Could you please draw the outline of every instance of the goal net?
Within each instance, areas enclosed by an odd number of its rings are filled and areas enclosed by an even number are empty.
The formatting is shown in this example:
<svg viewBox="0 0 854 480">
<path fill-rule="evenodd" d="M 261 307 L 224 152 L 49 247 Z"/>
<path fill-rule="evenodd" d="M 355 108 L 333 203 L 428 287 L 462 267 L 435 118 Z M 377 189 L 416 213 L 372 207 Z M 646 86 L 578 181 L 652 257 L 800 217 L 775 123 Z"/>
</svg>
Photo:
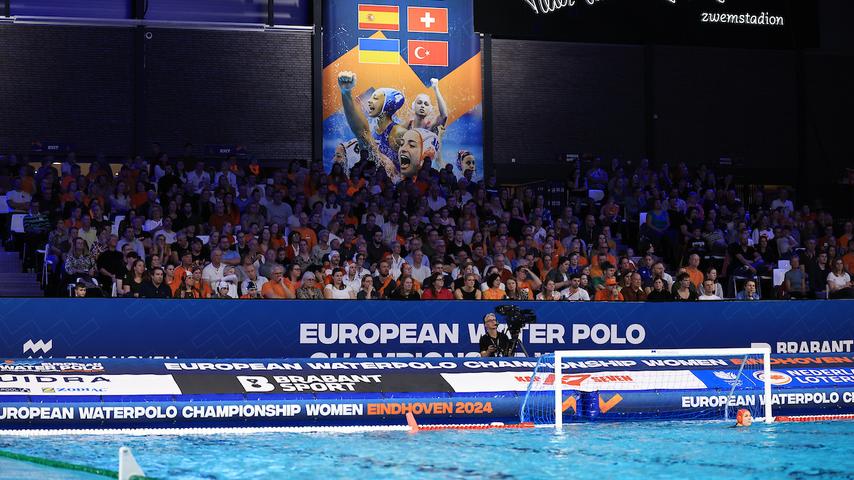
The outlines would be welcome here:
<svg viewBox="0 0 854 480">
<path fill-rule="evenodd" d="M 773 422 L 771 389 L 770 348 L 744 349 L 656 350 L 584 351 L 561 351 L 541 356 L 530 377 L 520 413 L 521 422 L 554 426 L 560 430 L 564 422 L 640 420 L 734 420 L 739 409 L 748 409 L 756 421 Z"/>
</svg>

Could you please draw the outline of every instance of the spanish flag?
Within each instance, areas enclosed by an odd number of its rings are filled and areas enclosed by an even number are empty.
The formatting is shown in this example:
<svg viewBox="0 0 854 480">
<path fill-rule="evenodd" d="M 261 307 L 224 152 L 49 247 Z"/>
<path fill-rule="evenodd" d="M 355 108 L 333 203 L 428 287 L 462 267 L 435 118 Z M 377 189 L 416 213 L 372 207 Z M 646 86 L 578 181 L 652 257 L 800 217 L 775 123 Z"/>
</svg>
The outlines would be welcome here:
<svg viewBox="0 0 854 480">
<path fill-rule="evenodd" d="M 358 7 L 358 13 L 359 29 L 364 30 L 376 30 L 399 31 L 400 27 L 399 6 L 360 4 L 359 4 Z"/>
<path fill-rule="evenodd" d="M 400 64 L 400 45 L 398 39 L 364 38 L 359 38 L 359 63 L 364 64 Z"/>
</svg>

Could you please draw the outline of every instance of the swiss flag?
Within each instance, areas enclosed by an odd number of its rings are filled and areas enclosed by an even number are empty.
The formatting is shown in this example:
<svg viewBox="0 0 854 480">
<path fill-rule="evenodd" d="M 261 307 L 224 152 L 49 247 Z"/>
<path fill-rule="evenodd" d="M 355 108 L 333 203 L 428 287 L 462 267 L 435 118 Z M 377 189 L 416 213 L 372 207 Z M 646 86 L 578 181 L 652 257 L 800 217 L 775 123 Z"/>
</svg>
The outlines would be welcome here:
<svg viewBox="0 0 854 480">
<path fill-rule="evenodd" d="M 447 41 L 438 41 L 408 40 L 408 65 L 434 66 L 447 67 L 449 64 L 449 47 Z"/>
<path fill-rule="evenodd" d="M 412 7 L 408 7 L 408 29 L 410 32 L 429 33 L 448 33 L 449 17 L 447 8 Z"/>
</svg>

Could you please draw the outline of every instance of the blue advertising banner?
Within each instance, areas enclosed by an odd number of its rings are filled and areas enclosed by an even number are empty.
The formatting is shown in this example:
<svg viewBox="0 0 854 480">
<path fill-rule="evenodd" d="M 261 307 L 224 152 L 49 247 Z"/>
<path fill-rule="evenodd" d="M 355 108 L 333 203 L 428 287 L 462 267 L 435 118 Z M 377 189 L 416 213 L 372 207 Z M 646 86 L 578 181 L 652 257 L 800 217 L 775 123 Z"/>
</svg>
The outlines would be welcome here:
<svg viewBox="0 0 854 480">
<path fill-rule="evenodd" d="M 0 305 L 0 357 L 140 357 L 161 356 L 183 358 L 275 358 L 478 357 L 478 341 L 483 332 L 482 316 L 493 311 L 500 303 L 483 301 L 415 302 L 308 301 L 128 300 L 105 299 L 2 299 Z M 770 345 L 774 353 L 851 353 L 854 341 L 854 301 L 771 302 L 705 302 L 689 304 L 662 304 L 531 302 L 523 305 L 534 310 L 538 322 L 523 329 L 521 338 L 530 356 L 566 349 L 743 348 L 755 344 Z"/>
<path fill-rule="evenodd" d="M 323 158 L 327 172 L 340 167 L 348 176 L 351 168 L 362 160 L 374 162 L 385 170 L 394 182 L 412 179 L 424 164 L 439 169 L 450 167 L 458 178 L 469 172 L 475 182 L 483 177 L 482 63 L 479 37 L 474 30 L 471 0 L 323 0 Z"/>
</svg>

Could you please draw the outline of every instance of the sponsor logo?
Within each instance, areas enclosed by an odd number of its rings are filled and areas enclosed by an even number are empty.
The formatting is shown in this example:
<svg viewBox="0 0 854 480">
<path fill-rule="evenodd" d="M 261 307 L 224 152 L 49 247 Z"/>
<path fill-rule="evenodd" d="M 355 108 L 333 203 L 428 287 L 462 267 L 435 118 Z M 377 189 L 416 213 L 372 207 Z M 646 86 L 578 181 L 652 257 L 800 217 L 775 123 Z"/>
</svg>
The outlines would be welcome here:
<svg viewBox="0 0 854 480">
<path fill-rule="evenodd" d="M 738 379 L 738 375 L 736 373 L 724 371 L 714 371 L 714 376 L 722 380 L 726 383 L 731 386 L 739 386 L 743 383 Z"/>
<path fill-rule="evenodd" d="M 786 385 L 792 382 L 792 377 L 787 374 L 782 372 L 772 371 L 771 374 L 770 383 L 777 386 Z M 762 371 L 758 371 L 753 373 L 753 377 L 760 381 L 766 382 L 764 372 Z"/>
<path fill-rule="evenodd" d="M 49 393 L 53 394 L 58 393 L 103 393 L 107 391 L 105 388 L 95 387 L 57 387 L 55 388 L 47 387 L 42 388 L 42 393 Z"/>
<path fill-rule="evenodd" d="M 291 393 L 304 392 L 353 392 L 358 391 L 360 385 L 381 383 L 381 375 L 290 375 L 286 376 L 275 376 L 271 378 L 263 376 L 236 376 L 245 392 L 287 392 Z"/>
<path fill-rule="evenodd" d="M 20 387 L 0 387 L 0 393 L 29 393 L 31 389 Z"/>
<path fill-rule="evenodd" d="M 0 365 L 0 372 L 41 373 L 96 373 L 103 372 L 104 368 L 102 363 L 57 362 L 17 362 L 8 360 Z"/>
<path fill-rule="evenodd" d="M 34 343 L 32 339 L 28 339 L 23 345 L 23 354 L 31 353 L 33 354 L 37 354 L 41 352 L 47 354 L 52 348 L 52 339 L 50 339 L 46 342 L 40 339 Z"/>
</svg>

